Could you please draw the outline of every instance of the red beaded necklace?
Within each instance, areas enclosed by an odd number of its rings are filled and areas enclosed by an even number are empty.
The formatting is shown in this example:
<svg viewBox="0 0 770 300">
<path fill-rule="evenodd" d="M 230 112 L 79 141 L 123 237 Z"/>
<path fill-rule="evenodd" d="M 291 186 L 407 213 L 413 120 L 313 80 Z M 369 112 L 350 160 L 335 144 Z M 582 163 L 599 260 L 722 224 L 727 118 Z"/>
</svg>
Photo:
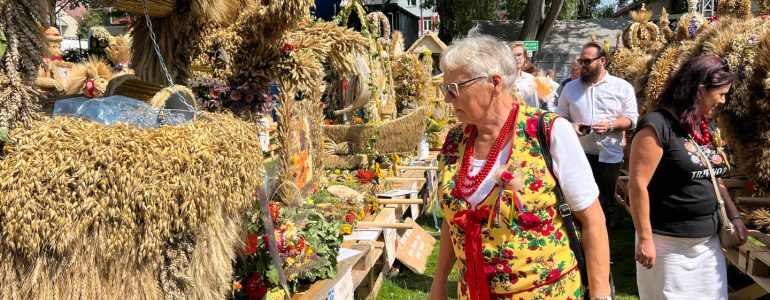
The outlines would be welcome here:
<svg viewBox="0 0 770 300">
<path fill-rule="evenodd" d="M 479 173 L 474 176 L 470 176 L 470 161 L 473 155 L 475 139 L 477 135 L 477 131 L 475 127 L 473 129 L 466 144 L 466 148 L 458 175 L 458 178 L 453 193 L 463 199 L 464 199 L 476 192 L 482 182 L 487 176 L 497 161 L 499 155 L 506 143 L 507 138 L 512 129 L 514 128 L 518 113 L 518 105 L 514 105 L 495 143 L 491 149 L 486 161 Z"/>
<path fill-rule="evenodd" d="M 708 145 L 712 143 L 710 134 L 708 130 L 708 126 L 707 122 L 703 119 L 702 118 L 699 125 L 700 129 L 700 133 L 699 134 L 693 129 L 692 128 L 690 134 L 692 138 L 692 139 L 696 141 L 698 144 L 703 145 Z"/>
</svg>

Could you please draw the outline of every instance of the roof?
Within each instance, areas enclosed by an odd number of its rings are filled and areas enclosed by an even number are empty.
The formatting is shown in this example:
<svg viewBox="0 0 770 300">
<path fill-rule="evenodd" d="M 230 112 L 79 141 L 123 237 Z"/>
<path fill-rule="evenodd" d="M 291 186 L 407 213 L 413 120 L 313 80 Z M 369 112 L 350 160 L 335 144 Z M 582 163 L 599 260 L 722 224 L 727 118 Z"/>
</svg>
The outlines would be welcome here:
<svg viewBox="0 0 770 300">
<path fill-rule="evenodd" d="M 422 52 L 426 49 L 434 53 L 443 53 L 447 46 L 431 31 L 425 31 L 425 33 L 416 41 L 412 45 L 407 51 L 410 52 Z"/>
<path fill-rule="evenodd" d="M 631 24 L 632 20 L 629 18 L 609 18 L 605 19 L 567 20 L 555 22 L 549 35 L 544 39 L 548 42 L 541 45 L 540 52 L 546 54 L 570 54 L 579 52 L 583 44 L 591 41 L 593 34 L 596 34 L 597 41 L 603 41 L 609 39 L 612 45 L 615 46 L 617 35 L 621 33 L 623 29 Z M 473 21 L 481 27 L 480 28 L 481 33 L 491 35 L 505 41 L 518 41 L 523 21 L 511 22 L 483 21 Z"/>
</svg>

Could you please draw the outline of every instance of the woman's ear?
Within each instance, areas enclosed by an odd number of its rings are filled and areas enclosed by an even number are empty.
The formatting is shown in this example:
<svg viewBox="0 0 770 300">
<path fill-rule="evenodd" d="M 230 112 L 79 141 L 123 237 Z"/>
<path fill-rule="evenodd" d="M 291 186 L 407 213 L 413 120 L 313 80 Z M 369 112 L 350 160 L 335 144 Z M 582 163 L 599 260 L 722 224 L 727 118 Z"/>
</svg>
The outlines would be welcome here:
<svg viewBox="0 0 770 300">
<path fill-rule="evenodd" d="M 504 90 L 503 85 L 503 81 L 501 76 L 496 74 L 490 77 L 493 85 L 493 91 L 495 94 L 499 94 L 500 93 Z"/>
</svg>

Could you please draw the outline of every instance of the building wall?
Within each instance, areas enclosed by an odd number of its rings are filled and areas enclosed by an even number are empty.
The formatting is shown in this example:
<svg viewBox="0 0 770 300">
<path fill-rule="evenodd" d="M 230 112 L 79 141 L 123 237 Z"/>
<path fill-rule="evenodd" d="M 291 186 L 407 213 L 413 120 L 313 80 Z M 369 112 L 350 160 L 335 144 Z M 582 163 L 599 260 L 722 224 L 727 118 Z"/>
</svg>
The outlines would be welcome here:
<svg viewBox="0 0 770 300">
<path fill-rule="evenodd" d="M 437 20 L 438 16 L 434 9 L 424 9 L 420 7 L 425 0 L 392 0 L 391 3 L 395 3 L 417 17 L 422 19 L 418 25 L 418 35 L 421 36 L 425 30 L 430 30 L 433 28 L 425 28 L 426 22 L 431 24 Z"/>
</svg>

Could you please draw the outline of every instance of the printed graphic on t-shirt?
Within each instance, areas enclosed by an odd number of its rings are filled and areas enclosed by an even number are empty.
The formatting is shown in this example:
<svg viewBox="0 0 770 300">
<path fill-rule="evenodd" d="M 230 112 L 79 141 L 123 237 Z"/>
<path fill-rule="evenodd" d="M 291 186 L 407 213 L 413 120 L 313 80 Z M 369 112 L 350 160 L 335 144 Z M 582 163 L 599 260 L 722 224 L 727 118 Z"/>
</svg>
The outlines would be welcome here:
<svg viewBox="0 0 770 300">
<path fill-rule="evenodd" d="M 699 153 L 698 146 L 692 140 L 684 140 L 684 147 L 687 151 L 692 163 L 704 168 L 704 169 L 696 171 L 692 171 L 692 179 L 698 179 L 710 177 L 708 166 L 704 156 Z M 707 146 L 702 146 L 701 148 L 706 157 L 708 157 L 714 169 L 715 176 L 720 176 L 727 172 L 727 167 L 720 167 L 717 165 L 721 165 L 725 162 L 721 155 L 716 151 L 712 145 Z"/>
</svg>

